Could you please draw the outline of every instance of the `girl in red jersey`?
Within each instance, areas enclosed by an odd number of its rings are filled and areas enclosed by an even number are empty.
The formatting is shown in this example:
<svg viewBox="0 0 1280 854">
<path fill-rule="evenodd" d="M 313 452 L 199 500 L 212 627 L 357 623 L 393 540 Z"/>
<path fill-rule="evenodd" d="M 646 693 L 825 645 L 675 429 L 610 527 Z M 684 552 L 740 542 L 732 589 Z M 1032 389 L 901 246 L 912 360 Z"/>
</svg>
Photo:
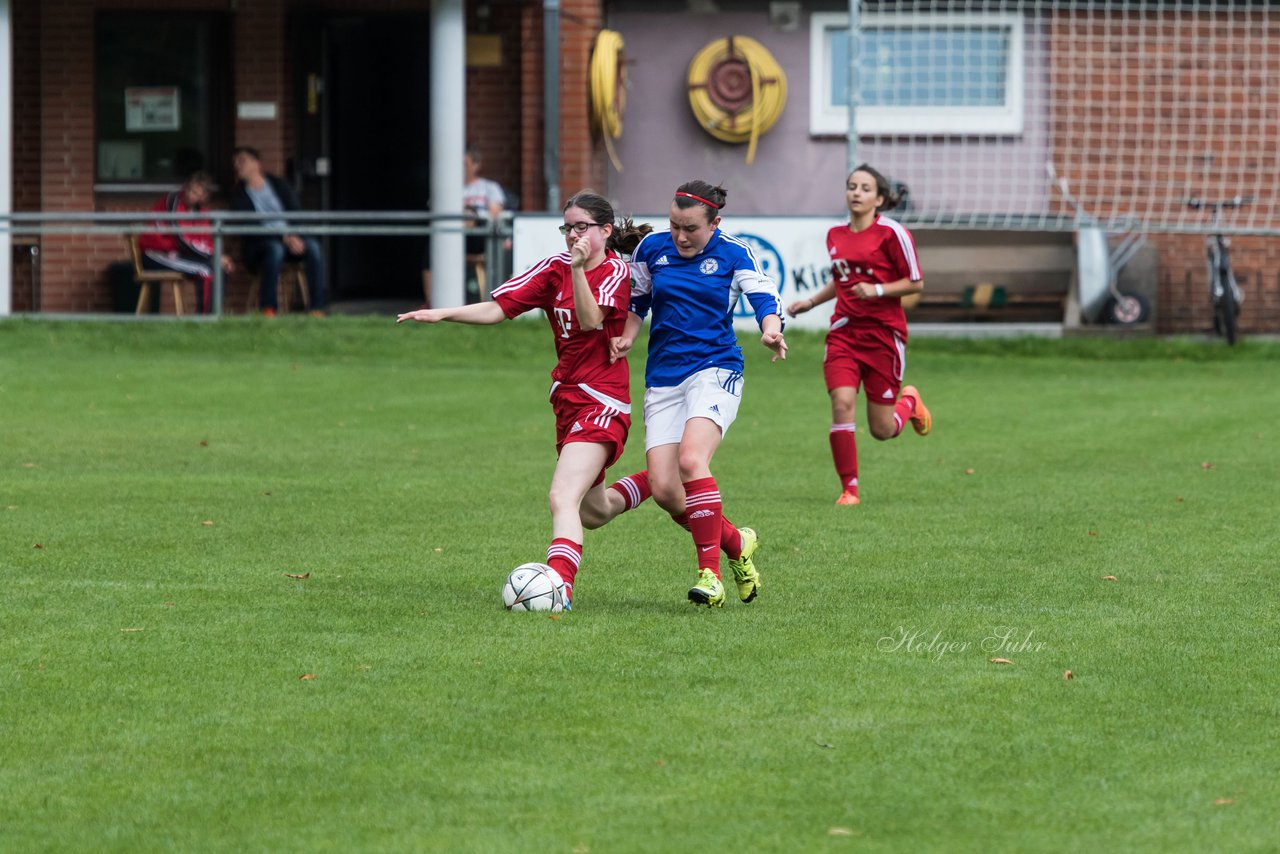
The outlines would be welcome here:
<svg viewBox="0 0 1280 854">
<path fill-rule="evenodd" d="M 630 374 L 626 359 L 610 360 L 610 339 L 621 335 L 627 320 L 630 297 L 630 270 L 618 252 L 631 252 L 651 226 L 634 226 L 629 218 L 617 223 L 611 203 L 594 192 L 583 190 L 564 203 L 562 233 L 566 239 L 567 251 L 544 260 L 492 291 L 492 301 L 453 308 L 419 310 L 398 315 L 397 322 L 411 320 L 427 323 L 449 321 L 472 324 L 496 324 L 534 308 L 543 308 L 553 331 L 558 361 L 552 372 L 551 401 L 556 420 L 557 463 L 549 492 L 553 534 L 546 561 L 565 581 L 566 600 L 570 599 L 581 559 L 584 528 L 596 529 L 650 496 L 647 471 L 638 472 L 604 488 L 605 470 L 621 457 L 630 427 Z"/>
<path fill-rule="evenodd" d="M 856 392 L 861 385 L 866 388 L 868 420 L 872 437 L 883 441 L 898 436 L 908 420 L 920 436 L 931 431 L 931 415 L 914 385 L 900 386 L 904 375 L 907 328 L 900 297 L 922 291 L 923 279 L 911 233 L 898 222 L 880 214 L 900 203 L 884 176 L 864 163 L 848 176 L 845 193 L 850 222 L 833 228 L 827 234 L 827 246 L 832 265 L 832 281 L 808 298 L 794 302 L 787 309 L 793 317 L 835 297 L 836 303 L 826 340 L 823 371 L 832 407 L 832 423 L 829 436 L 833 459 L 843 489 L 837 505 L 859 505 L 855 423 Z"/>
<path fill-rule="evenodd" d="M 145 270 L 177 270 L 196 284 L 197 313 L 208 313 L 211 309 L 211 289 L 214 272 L 213 241 L 211 233 L 199 231 L 210 226 L 209 220 L 202 218 L 186 220 L 158 220 L 156 224 L 163 230 L 141 234 L 138 241 L 142 265 Z M 156 202 L 152 209 L 158 212 L 183 213 L 202 213 L 211 194 L 213 178 L 207 173 L 200 171 L 189 176 L 180 189 L 167 194 Z M 227 274 L 235 268 L 230 256 L 223 254 L 217 261 Z"/>
</svg>

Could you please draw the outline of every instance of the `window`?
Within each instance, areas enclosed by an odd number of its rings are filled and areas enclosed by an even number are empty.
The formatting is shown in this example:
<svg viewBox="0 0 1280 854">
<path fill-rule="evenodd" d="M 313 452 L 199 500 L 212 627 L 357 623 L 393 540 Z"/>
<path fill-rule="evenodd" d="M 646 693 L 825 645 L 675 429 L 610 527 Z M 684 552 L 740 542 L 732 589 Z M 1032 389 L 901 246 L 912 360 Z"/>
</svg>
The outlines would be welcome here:
<svg viewBox="0 0 1280 854">
<path fill-rule="evenodd" d="M 99 13 L 96 24 L 95 83 L 97 164 L 96 179 L 99 187 L 175 182 L 198 168 L 220 173 L 229 157 L 229 120 L 230 86 L 226 18 L 218 15 L 172 13 L 160 11 Z"/>
<path fill-rule="evenodd" d="M 1004 14 L 947 15 L 943 14 L 909 15 L 869 14 L 862 16 L 858 41 L 858 75 L 860 102 L 857 108 L 857 133 L 864 135 L 889 134 L 1019 134 L 1023 127 L 1024 27 L 1021 16 Z M 812 134 L 846 135 L 849 67 L 848 15 L 819 13 L 811 16 L 810 125 Z"/>
</svg>

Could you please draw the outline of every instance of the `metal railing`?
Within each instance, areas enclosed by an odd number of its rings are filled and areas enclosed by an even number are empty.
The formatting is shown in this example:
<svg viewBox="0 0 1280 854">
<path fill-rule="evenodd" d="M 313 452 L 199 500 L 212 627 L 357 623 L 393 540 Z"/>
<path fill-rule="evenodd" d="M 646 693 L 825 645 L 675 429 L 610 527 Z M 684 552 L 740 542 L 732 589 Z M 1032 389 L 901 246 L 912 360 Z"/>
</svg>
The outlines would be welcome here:
<svg viewBox="0 0 1280 854">
<path fill-rule="evenodd" d="M 485 266 L 491 281 L 504 281 L 507 275 L 504 243 L 512 237 L 512 212 L 505 211 L 496 219 L 490 220 L 484 214 L 413 211 L 289 211 L 282 214 L 217 210 L 195 212 L 141 211 L 116 212 L 52 211 L 0 213 L 0 232 L 17 237 L 35 237 L 57 234 L 108 234 L 179 233 L 212 235 L 211 271 L 213 275 L 211 315 L 223 315 L 226 275 L 218 261 L 224 253 L 227 238 L 292 234 L 311 236 L 379 236 L 428 237 L 437 230 L 459 234 L 461 239 L 477 235 L 485 238 Z M 282 219 L 288 220 L 286 226 L 265 224 Z M 42 287 L 33 284 L 36 294 Z"/>
</svg>

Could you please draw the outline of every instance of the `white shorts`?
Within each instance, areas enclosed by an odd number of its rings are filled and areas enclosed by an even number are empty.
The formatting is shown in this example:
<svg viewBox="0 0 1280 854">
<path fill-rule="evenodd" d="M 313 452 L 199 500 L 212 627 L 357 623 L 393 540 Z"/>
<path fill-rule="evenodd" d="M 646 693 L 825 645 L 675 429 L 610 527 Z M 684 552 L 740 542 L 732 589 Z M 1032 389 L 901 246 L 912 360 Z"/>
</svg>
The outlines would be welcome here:
<svg viewBox="0 0 1280 854">
<path fill-rule="evenodd" d="M 672 387 L 653 387 L 646 389 L 644 403 L 645 443 L 646 451 L 658 446 L 680 443 L 686 422 L 693 417 L 707 418 L 718 425 L 723 436 L 735 419 L 740 404 L 744 380 L 741 372 L 719 368 L 708 368 L 685 379 L 680 385 Z"/>
</svg>

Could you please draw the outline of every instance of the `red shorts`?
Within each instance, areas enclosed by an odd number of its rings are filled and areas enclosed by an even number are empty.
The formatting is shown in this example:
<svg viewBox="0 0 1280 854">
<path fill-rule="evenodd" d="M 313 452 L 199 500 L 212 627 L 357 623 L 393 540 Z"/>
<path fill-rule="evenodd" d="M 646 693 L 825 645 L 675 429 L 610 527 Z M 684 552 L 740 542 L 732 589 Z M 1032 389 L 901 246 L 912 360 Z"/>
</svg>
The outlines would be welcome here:
<svg viewBox="0 0 1280 854">
<path fill-rule="evenodd" d="M 896 401 L 901 387 L 905 366 L 905 342 L 894 330 L 878 325 L 864 326 L 845 326 L 828 332 L 823 363 L 824 377 L 828 391 L 841 387 L 859 388 L 864 385 L 868 404 L 891 405 Z"/>
<path fill-rule="evenodd" d="M 566 443 L 579 442 L 604 445 L 611 449 L 604 467 L 612 466 L 622 456 L 631 422 L 628 404 L 600 395 L 612 402 L 607 403 L 576 386 L 564 386 L 557 384 L 552 390 L 550 399 L 556 419 L 556 442 L 557 456 Z"/>
</svg>

